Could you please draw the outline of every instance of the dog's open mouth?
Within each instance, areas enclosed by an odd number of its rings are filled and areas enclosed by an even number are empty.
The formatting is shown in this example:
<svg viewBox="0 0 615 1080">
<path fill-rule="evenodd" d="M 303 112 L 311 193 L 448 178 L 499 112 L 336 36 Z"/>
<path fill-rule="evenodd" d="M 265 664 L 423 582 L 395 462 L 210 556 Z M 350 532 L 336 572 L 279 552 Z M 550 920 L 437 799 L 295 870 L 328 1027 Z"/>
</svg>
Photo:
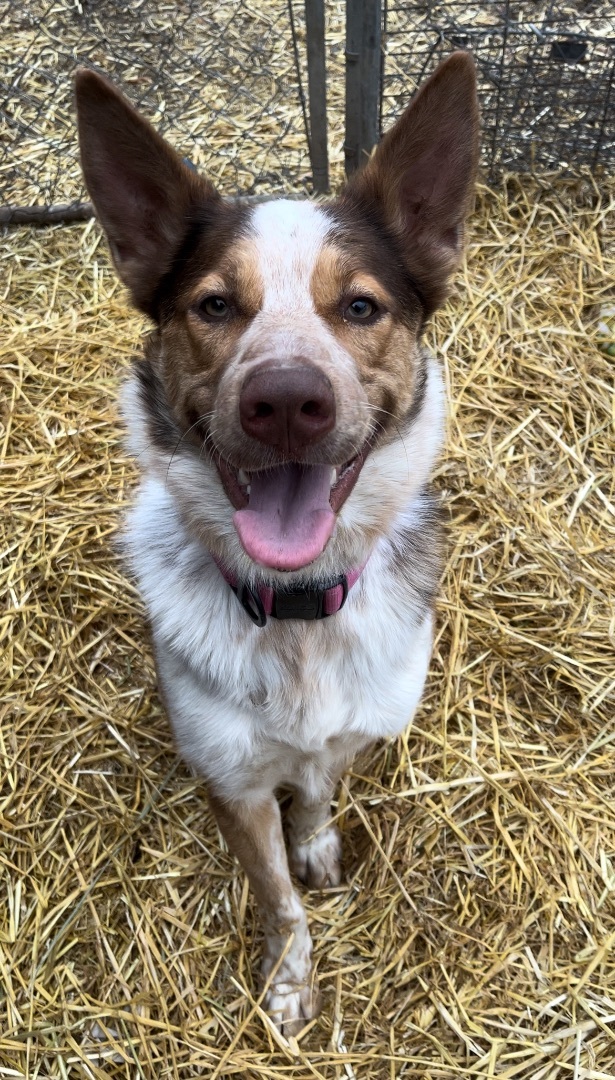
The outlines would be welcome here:
<svg viewBox="0 0 615 1080">
<path fill-rule="evenodd" d="M 235 469 L 223 459 L 217 458 L 216 462 L 226 494 L 236 511 L 233 520 L 243 548 L 254 561 L 266 567 L 284 571 L 294 571 L 309 565 L 322 553 L 334 530 L 337 514 L 355 485 L 369 449 L 367 443 L 362 451 L 341 468 L 324 465 L 311 465 L 300 463 L 287 463 L 267 470 L 248 473 L 241 469 Z"/>
</svg>

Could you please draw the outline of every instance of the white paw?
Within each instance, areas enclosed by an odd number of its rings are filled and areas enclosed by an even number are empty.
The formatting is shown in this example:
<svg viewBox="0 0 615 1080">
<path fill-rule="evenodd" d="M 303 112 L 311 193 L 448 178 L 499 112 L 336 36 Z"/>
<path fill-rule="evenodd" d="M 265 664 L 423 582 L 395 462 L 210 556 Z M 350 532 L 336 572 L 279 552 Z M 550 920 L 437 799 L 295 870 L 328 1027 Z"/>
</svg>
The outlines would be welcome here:
<svg viewBox="0 0 615 1080">
<path fill-rule="evenodd" d="M 287 1037 L 291 1035 L 296 1036 L 318 1012 L 318 993 L 309 983 L 299 988 L 294 984 L 277 981 L 277 976 L 275 982 L 264 997 L 264 1009 L 270 1015 L 282 1034 Z"/>
<path fill-rule="evenodd" d="M 309 888 L 320 889 L 339 885 L 342 874 L 341 860 L 342 848 L 341 837 L 337 827 L 332 825 L 322 829 L 307 841 L 299 842 L 291 834 L 289 844 L 289 860 L 291 868 L 298 878 L 304 882 Z"/>
<path fill-rule="evenodd" d="M 264 981 L 272 980 L 264 999 L 264 1007 L 284 1035 L 296 1035 L 318 1011 L 318 995 L 314 988 L 312 961 L 312 944 L 306 917 L 298 898 L 294 897 L 296 909 L 294 913 L 295 918 L 290 937 L 288 933 L 282 933 L 273 927 L 266 932 L 262 971 Z"/>
</svg>

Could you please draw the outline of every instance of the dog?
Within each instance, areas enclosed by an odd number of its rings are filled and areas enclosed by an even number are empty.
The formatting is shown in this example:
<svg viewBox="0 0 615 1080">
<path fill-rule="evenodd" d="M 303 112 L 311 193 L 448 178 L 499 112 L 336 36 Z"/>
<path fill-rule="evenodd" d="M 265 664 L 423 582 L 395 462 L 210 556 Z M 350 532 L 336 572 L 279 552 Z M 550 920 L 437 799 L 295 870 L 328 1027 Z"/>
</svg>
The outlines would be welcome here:
<svg viewBox="0 0 615 1080">
<path fill-rule="evenodd" d="M 90 70 L 80 69 L 75 83 L 84 178 L 120 277 L 155 327 L 124 389 L 123 414 L 143 478 L 126 527 L 126 548 L 150 617 L 159 688 L 181 754 L 204 780 L 219 829 L 248 876 L 264 922 L 264 1007 L 285 1034 L 297 1033 L 317 1011 L 309 925 L 290 872 L 312 889 L 340 885 L 341 837 L 330 816 L 336 783 L 358 753 L 376 740 L 398 734 L 410 721 L 422 694 L 433 642 L 434 603 L 442 568 L 441 513 L 428 481 L 443 438 L 444 396 L 440 368 L 421 343 L 426 320 L 441 305 L 463 252 L 464 224 L 472 204 L 478 154 L 479 122 L 474 61 L 457 51 L 444 60 L 338 197 L 329 202 L 223 199 L 208 180 L 189 167 L 108 80 Z M 277 797 L 282 789 L 293 793 L 287 824 L 288 855 Z"/>
</svg>

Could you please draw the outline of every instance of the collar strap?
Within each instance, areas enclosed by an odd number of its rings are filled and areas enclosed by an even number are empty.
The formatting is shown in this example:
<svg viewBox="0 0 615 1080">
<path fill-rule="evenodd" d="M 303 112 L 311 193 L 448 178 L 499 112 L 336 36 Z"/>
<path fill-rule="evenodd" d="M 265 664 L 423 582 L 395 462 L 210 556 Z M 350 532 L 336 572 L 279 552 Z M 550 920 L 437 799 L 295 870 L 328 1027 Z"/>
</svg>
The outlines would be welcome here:
<svg viewBox="0 0 615 1080">
<path fill-rule="evenodd" d="M 279 619 L 321 620 L 340 611 L 344 605 L 350 588 L 355 584 L 364 569 L 365 563 L 359 568 L 350 571 L 331 582 L 315 587 L 277 590 L 270 586 L 262 585 L 255 589 L 232 575 L 220 561 L 212 555 L 214 561 L 223 577 L 237 597 L 241 605 L 255 624 L 260 627 L 265 625 L 268 617 Z"/>
</svg>

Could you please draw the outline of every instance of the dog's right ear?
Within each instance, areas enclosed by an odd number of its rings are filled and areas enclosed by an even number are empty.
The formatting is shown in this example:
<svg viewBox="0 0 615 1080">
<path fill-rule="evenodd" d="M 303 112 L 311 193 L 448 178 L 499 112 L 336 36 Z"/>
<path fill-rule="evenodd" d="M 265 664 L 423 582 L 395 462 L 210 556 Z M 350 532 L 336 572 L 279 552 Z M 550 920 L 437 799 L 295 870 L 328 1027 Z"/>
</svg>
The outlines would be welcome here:
<svg viewBox="0 0 615 1080">
<path fill-rule="evenodd" d="M 76 77 L 76 96 L 81 159 L 86 185 L 101 223 L 107 235 L 113 259 L 120 276 L 131 292 L 136 307 L 155 318 L 154 301 L 157 288 L 181 246 L 195 209 L 220 198 L 211 184 L 185 165 L 180 157 L 109 81 L 92 71 L 80 68 Z"/>
</svg>

